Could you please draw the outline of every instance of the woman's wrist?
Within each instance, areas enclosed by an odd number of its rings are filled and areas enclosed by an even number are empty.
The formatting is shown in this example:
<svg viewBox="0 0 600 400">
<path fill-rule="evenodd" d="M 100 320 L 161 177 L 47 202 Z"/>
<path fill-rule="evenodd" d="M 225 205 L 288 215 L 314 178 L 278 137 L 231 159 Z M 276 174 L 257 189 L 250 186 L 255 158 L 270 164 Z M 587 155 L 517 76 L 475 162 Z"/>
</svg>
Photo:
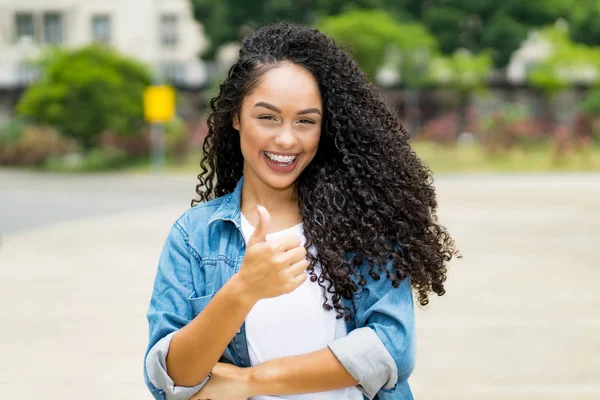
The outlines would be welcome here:
<svg viewBox="0 0 600 400">
<path fill-rule="evenodd" d="M 251 288 L 248 288 L 243 279 L 238 273 L 233 276 L 226 284 L 228 288 L 239 301 L 241 305 L 249 310 L 257 303 L 259 299 L 257 299 L 252 295 Z"/>
</svg>

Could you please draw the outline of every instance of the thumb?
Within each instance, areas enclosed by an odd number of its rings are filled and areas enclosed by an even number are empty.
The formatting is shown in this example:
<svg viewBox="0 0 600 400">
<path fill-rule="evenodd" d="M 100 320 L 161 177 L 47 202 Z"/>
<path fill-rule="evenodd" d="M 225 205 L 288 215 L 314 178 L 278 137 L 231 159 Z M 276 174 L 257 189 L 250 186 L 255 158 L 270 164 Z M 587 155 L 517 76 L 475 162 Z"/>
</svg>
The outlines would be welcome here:
<svg viewBox="0 0 600 400">
<path fill-rule="evenodd" d="M 266 241 L 266 237 L 270 223 L 270 215 L 267 209 L 260 205 L 257 206 L 258 216 L 258 223 L 250 239 L 249 240 L 249 244 L 253 244 Z"/>
</svg>

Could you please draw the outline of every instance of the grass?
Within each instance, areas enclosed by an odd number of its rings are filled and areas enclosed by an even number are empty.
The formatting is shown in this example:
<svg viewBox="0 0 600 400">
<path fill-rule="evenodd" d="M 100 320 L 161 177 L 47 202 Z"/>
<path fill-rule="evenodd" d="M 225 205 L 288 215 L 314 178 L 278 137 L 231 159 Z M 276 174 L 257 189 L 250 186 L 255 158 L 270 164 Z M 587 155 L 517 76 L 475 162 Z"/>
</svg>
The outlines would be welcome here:
<svg viewBox="0 0 600 400">
<path fill-rule="evenodd" d="M 477 143 L 454 146 L 445 146 L 430 142 L 416 142 L 411 144 L 417 155 L 436 173 L 521 172 L 600 171 L 600 147 L 594 147 L 582 152 L 572 151 L 559 160 L 555 160 L 554 150 L 549 146 L 537 147 L 529 150 L 515 149 L 497 156 L 490 156 Z M 189 152 L 186 160 L 181 164 L 167 163 L 166 173 L 198 173 L 201 156 L 201 151 Z M 151 164 L 135 167 L 134 172 L 152 172 Z"/>
<path fill-rule="evenodd" d="M 167 173 L 182 174 L 198 174 L 200 171 L 200 162 L 202 155 L 202 150 L 192 150 L 186 155 L 185 160 L 177 161 L 167 158 L 165 167 L 163 171 Z M 148 159 L 146 163 L 134 165 L 126 169 L 128 172 L 137 173 L 149 173 L 154 171 L 154 168 L 150 159 Z"/>
<path fill-rule="evenodd" d="M 430 142 L 413 142 L 412 147 L 425 164 L 429 166 L 434 173 L 523 172 L 600 171 L 600 146 L 591 147 L 583 151 L 572 151 L 556 161 L 555 153 L 550 146 L 542 146 L 526 150 L 517 148 L 500 155 L 490 156 L 476 143 L 451 146 L 445 146 Z M 50 172 L 68 172 L 81 173 L 118 171 L 132 173 L 146 174 L 155 171 L 149 157 L 124 160 L 122 155 L 116 154 L 104 154 L 92 152 L 84 161 L 76 166 L 67 166 L 62 163 L 48 163 L 43 170 Z M 189 151 L 184 160 L 178 162 L 167 158 L 166 167 L 162 170 L 168 174 L 196 174 L 200 172 L 199 162 L 201 158 L 201 150 Z"/>
<path fill-rule="evenodd" d="M 471 172 L 540 172 L 579 171 L 600 171 L 600 147 L 596 146 L 582 151 L 572 151 L 557 160 L 553 149 L 549 146 L 542 146 L 526 150 L 517 148 L 500 155 L 492 156 L 488 154 L 477 144 L 468 144 L 453 146 L 444 146 L 429 142 L 416 142 L 411 145 L 415 151 L 425 164 L 429 166 L 434 173 Z"/>
</svg>

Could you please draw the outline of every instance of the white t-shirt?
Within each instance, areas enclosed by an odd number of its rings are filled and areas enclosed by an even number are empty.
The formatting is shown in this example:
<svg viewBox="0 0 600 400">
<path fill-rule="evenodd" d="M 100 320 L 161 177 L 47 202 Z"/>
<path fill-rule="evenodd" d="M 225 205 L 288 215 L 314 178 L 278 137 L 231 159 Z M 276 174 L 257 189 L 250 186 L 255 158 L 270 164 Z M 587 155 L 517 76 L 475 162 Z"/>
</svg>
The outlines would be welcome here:
<svg viewBox="0 0 600 400">
<path fill-rule="evenodd" d="M 337 312 L 324 310 L 322 306 L 324 300 L 321 287 L 308 279 L 293 292 L 273 298 L 260 300 L 252 309 L 245 319 L 245 327 L 250 360 L 252 367 L 272 359 L 308 353 L 326 348 L 328 343 L 337 338 L 348 335 L 344 319 L 336 319 Z M 362 394 L 355 386 L 335 391 L 285 396 L 263 396 L 253 397 L 252 400 L 363 400 Z M 288 229 L 267 235 L 267 241 L 273 240 L 293 232 L 300 237 L 304 246 L 306 240 L 303 232 L 302 223 Z M 255 230 L 242 214 L 241 223 L 246 243 Z M 315 272 L 319 276 L 320 266 L 316 265 Z"/>
</svg>

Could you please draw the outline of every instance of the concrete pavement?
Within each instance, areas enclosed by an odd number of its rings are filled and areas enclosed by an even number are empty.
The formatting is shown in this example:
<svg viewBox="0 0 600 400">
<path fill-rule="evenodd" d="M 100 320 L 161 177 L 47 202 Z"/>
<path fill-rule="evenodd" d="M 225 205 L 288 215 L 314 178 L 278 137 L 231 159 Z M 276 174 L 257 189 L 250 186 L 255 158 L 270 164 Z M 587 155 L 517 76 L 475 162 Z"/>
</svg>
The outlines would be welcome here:
<svg viewBox="0 0 600 400">
<path fill-rule="evenodd" d="M 451 266 L 446 296 L 432 299 L 430 306 L 417 309 L 418 337 L 418 364 L 411 380 L 416 399 L 600 399 L 600 291 L 596 290 L 600 275 L 599 239 L 600 223 L 600 175 L 485 175 L 440 177 L 437 181 L 441 221 L 451 230 L 465 258 Z M 60 176 L 1 172 L 0 177 L 0 319 L 0 352 L 4 359 L 0 366 L 0 398 L 36 399 L 42 397 L 66 399 L 150 399 L 142 380 L 142 359 L 147 337 L 145 314 L 159 254 L 170 225 L 188 205 L 194 191 L 194 176 L 171 176 L 161 177 L 128 175 Z"/>
</svg>

